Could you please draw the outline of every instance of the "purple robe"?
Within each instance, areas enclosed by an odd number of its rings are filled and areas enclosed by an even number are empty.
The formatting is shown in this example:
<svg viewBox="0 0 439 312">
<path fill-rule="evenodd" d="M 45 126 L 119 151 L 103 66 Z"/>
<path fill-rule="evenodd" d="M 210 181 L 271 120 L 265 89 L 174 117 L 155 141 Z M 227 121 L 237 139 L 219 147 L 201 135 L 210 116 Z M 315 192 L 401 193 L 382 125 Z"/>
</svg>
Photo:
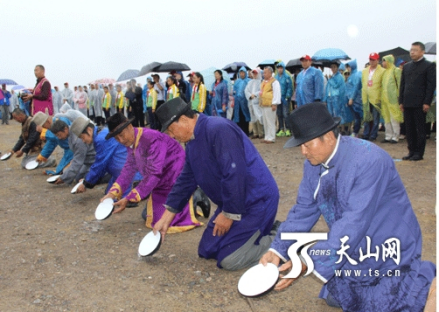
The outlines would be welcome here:
<svg viewBox="0 0 439 312">
<path fill-rule="evenodd" d="M 127 158 L 124 166 L 118 178 L 111 188 L 109 192 L 113 194 L 119 199 L 126 189 L 130 188 L 133 178 L 137 171 L 143 176 L 142 180 L 125 198 L 131 202 L 139 202 L 149 196 L 147 206 L 147 211 L 146 226 L 152 228 L 157 221 L 161 218 L 165 210 L 164 203 L 176 180 L 183 168 L 185 161 L 185 152 L 178 142 L 168 136 L 157 131 L 144 128 L 134 128 L 135 142 L 132 147 L 127 147 Z M 189 204 L 188 203 L 181 212 L 177 214 L 170 226 L 168 233 L 185 231 L 201 225 L 196 219 Z"/>
</svg>

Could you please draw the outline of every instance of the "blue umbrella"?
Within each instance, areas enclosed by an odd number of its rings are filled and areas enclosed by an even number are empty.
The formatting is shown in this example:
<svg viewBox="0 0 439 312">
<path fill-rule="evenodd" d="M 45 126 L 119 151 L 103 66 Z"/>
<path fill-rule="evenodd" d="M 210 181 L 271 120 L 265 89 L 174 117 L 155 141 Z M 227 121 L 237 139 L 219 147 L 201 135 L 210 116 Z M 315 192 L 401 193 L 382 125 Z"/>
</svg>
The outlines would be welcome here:
<svg viewBox="0 0 439 312">
<path fill-rule="evenodd" d="M 214 71 L 218 69 L 214 67 L 209 68 L 199 72 L 202 74 L 204 79 L 204 83 L 206 88 L 208 91 L 212 91 L 212 86 L 215 81 Z M 223 75 L 223 79 L 227 82 L 229 92 L 231 91 L 232 85 L 229 75 L 223 70 L 221 70 Z"/>
<path fill-rule="evenodd" d="M 276 61 L 273 59 L 267 59 L 269 60 L 264 60 L 264 61 L 259 63 L 258 66 L 259 67 L 262 69 L 267 66 L 270 66 L 274 68 Z"/>
<path fill-rule="evenodd" d="M 0 84 L 11 85 L 16 85 L 18 84 L 14 81 L 10 79 L 0 79 Z"/>
<path fill-rule="evenodd" d="M 140 72 L 139 70 L 130 69 L 125 71 L 118 77 L 117 82 L 126 80 L 138 77 Z"/>
<path fill-rule="evenodd" d="M 10 90 L 19 90 L 27 88 L 21 85 L 16 85 Z"/>
<path fill-rule="evenodd" d="M 327 49 L 322 49 L 318 51 L 312 56 L 312 60 L 317 61 L 326 61 L 345 60 L 350 60 L 350 58 L 345 52 L 340 49 L 334 48 L 325 48 Z"/>
<path fill-rule="evenodd" d="M 251 69 L 246 63 L 242 62 L 236 62 L 229 64 L 222 68 L 222 70 L 226 71 L 228 73 L 238 72 L 241 67 L 245 67 L 247 70 L 251 70 Z"/>
</svg>

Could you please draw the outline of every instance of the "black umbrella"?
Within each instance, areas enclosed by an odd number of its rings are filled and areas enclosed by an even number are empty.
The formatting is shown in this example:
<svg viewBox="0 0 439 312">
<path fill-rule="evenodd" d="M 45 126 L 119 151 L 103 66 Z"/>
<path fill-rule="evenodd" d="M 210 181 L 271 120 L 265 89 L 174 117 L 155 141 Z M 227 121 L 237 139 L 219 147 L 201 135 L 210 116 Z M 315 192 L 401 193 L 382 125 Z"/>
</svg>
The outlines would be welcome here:
<svg viewBox="0 0 439 312">
<path fill-rule="evenodd" d="M 142 67 L 140 71 L 139 76 L 142 76 L 154 71 L 155 68 L 161 65 L 162 65 L 162 63 L 156 62 L 152 62 Z"/>
<path fill-rule="evenodd" d="M 387 55 L 391 55 L 390 54 L 394 56 L 395 60 L 400 59 L 405 60 L 403 61 L 407 62 L 411 60 L 409 51 L 399 47 L 385 51 L 380 52 L 378 53 L 380 57 L 381 58 Z"/>
<path fill-rule="evenodd" d="M 436 42 L 429 42 L 425 44 L 425 54 L 429 54 L 436 55 Z"/>
<path fill-rule="evenodd" d="M 236 62 L 229 64 L 222 68 L 222 69 L 228 73 L 234 73 L 238 71 L 241 67 L 245 67 L 247 70 L 251 70 L 251 69 L 246 63 L 242 62 Z"/>
<path fill-rule="evenodd" d="M 300 61 L 300 58 L 296 58 L 298 59 L 293 59 L 289 61 L 286 65 L 286 69 L 293 73 L 294 71 L 298 69 L 302 69 L 302 65 Z"/>
<path fill-rule="evenodd" d="M 191 69 L 184 63 L 179 63 L 170 61 L 162 64 L 159 66 L 153 69 L 154 72 L 162 72 L 181 71 L 186 71 Z"/>
<path fill-rule="evenodd" d="M 139 76 L 139 70 L 135 70 L 131 69 L 125 71 L 118 77 L 117 82 L 126 80 L 138 77 Z"/>
</svg>

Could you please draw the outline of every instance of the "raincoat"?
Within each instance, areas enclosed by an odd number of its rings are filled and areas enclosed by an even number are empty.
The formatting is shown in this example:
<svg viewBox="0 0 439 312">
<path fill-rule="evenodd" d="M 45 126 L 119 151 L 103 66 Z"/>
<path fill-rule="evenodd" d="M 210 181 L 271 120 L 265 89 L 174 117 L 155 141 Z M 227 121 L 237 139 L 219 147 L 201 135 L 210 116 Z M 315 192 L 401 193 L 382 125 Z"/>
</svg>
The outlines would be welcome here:
<svg viewBox="0 0 439 312">
<path fill-rule="evenodd" d="M 220 114 L 224 114 L 226 113 L 229 100 L 227 81 L 223 80 L 219 82 L 215 81 L 212 85 L 211 101 L 212 109 L 212 115 L 215 116 L 220 116 Z M 222 107 L 223 104 L 227 105 L 226 106 L 226 111 L 223 112 Z"/>
<path fill-rule="evenodd" d="M 303 175 L 297 196 L 297 202 L 290 211 L 285 222 L 281 224 L 271 247 L 284 261 L 289 259 L 288 249 L 295 241 L 279 239 L 281 233 L 309 232 L 322 215 L 329 228 L 328 238 L 317 242 L 309 248 L 307 253 L 314 264 L 313 272 L 324 284 L 319 298 L 326 298 L 328 291 L 345 311 L 375 312 L 380 311 L 399 311 L 422 312 L 425 304 L 431 282 L 436 274 L 436 267 L 433 263 L 421 260 L 422 252 L 422 236 L 419 224 L 393 160 L 388 153 L 373 143 L 359 139 L 340 135 L 333 153 L 325 164 L 326 168 L 321 165 L 314 166 L 306 159 Z"/>
<path fill-rule="evenodd" d="M 102 117 L 103 113 L 102 108 L 102 104 L 105 93 L 102 87 L 103 86 L 99 86 L 99 89 L 97 90 L 94 105 L 95 117 Z"/>
<path fill-rule="evenodd" d="M 369 104 L 372 104 L 381 115 L 381 99 L 382 81 L 382 77 L 385 70 L 379 64 L 377 66 L 370 82 L 369 79 L 370 66 L 362 71 L 362 91 L 363 113 L 363 121 L 368 122 L 373 120 L 372 114 L 370 110 Z"/>
<path fill-rule="evenodd" d="M 346 95 L 346 88 L 344 79 L 338 70 L 330 79 L 329 77 L 326 87 L 324 100 L 327 104 L 327 107 L 330 113 L 334 117 L 341 117 L 341 125 L 352 122 L 353 118 L 352 113 L 347 106 Z"/>
<path fill-rule="evenodd" d="M 239 111 L 241 110 L 245 118 L 245 121 L 248 122 L 250 121 L 250 114 L 248 106 L 248 102 L 245 93 L 245 89 L 247 85 L 250 80 L 248 77 L 247 70 L 245 67 L 241 67 L 238 73 L 238 78 L 235 82 L 233 86 L 234 98 L 234 108 L 233 121 L 237 123 L 240 121 L 240 116 Z M 240 73 L 245 72 L 245 79 L 240 78 Z"/>
<path fill-rule="evenodd" d="M 250 121 L 253 122 L 259 121 L 262 125 L 262 113 L 261 109 L 259 105 L 259 97 L 261 82 L 261 75 L 259 71 L 258 72 L 254 78 L 255 79 L 250 80 L 245 89 L 245 94 L 248 101 L 248 105 L 250 113 L 251 119 Z M 253 94 L 254 98 L 250 100 L 250 98 Z M 253 75 L 255 75 L 254 72 Z"/>
<path fill-rule="evenodd" d="M 289 100 L 291 99 L 293 92 L 293 82 L 291 77 L 287 72 L 285 65 L 282 61 L 275 66 L 279 66 L 283 67 L 283 74 L 281 75 L 280 76 L 278 72 L 275 76 L 275 79 L 279 82 L 281 89 L 281 93 L 282 103 L 286 102 L 287 99 L 289 105 Z"/>
<path fill-rule="evenodd" d="M 394 59 L 393 55 L 388 55 L 383 57 L 386 62 L 386 68 L 383 74 L 382 79 L 381 110 L 382 115 L 384 120 L 386 124 L 391 122 L 391 116 L 396 122 L 403 123 L 403 114 L 400 109 L 398 100 L 401 76 L 401 69 L 395 67 L 394 63 Z"/>
<path fill-rule="evenodd" d="M 355 112 L 360 114 L 361 119 L 363 116 L 363 108 L 361 94 L 362 85 L 361 80 L 361 73 L 357 69 L 357 60 L 353 60 L 347 63 L 351 67 L 351 72 L 346 82 L 346 96 L 348 101 L 352 99 L 353 101 L 352 107 Z"/>
<path fill-rule="evenodd" d="M 299 107 L 306 104 L 311 103 L 317 100 L 322 100 L 324 95 L 323 80 L 323 76 L 320 70 L 310 66 L 307 70 L 303 70 L 298 74 L 296 84 L 296 98 L 297 106 Z"/>
</svg>

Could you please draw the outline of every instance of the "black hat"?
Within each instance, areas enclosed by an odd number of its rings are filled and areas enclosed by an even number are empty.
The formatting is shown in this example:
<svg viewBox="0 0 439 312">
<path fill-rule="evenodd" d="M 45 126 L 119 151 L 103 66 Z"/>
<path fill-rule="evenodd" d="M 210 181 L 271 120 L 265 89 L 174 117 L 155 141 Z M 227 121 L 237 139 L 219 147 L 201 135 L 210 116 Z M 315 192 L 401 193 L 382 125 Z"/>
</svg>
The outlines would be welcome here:
<svg viewBox="0 0 439 312">
<path fill-rule="evenodd" d="M 314 103 L 306 104 L 293 111 L 287 119 L 287 125 L 292 129 L 293 137 L 287 141 L 283 148 L 295 147 L 321 136 L 338 126 L 341 120 L 341 117 L 332 117 L 324 104 L 316 102 Z"/>
<path fill-rule="evenodd" d="M 178 118 L 191 109 L 191 105 L 187 104 L 182 98 L 178 97 L 168 101 L 163 104 L 156 110 L 156 114 L 162 126 L 161 132 L 165 132 L 172 122 L 178 120 Z"/>
<path fill-rule="evenodd" d="M 107 140 L 121 133 L 123 129 L 124 129 L 134 120 L 132 119 L 128 119 L 121 113 L 116 113 L 107 119 L 107 123 L 109 131 L 105 138 Z"/>
</svg>

